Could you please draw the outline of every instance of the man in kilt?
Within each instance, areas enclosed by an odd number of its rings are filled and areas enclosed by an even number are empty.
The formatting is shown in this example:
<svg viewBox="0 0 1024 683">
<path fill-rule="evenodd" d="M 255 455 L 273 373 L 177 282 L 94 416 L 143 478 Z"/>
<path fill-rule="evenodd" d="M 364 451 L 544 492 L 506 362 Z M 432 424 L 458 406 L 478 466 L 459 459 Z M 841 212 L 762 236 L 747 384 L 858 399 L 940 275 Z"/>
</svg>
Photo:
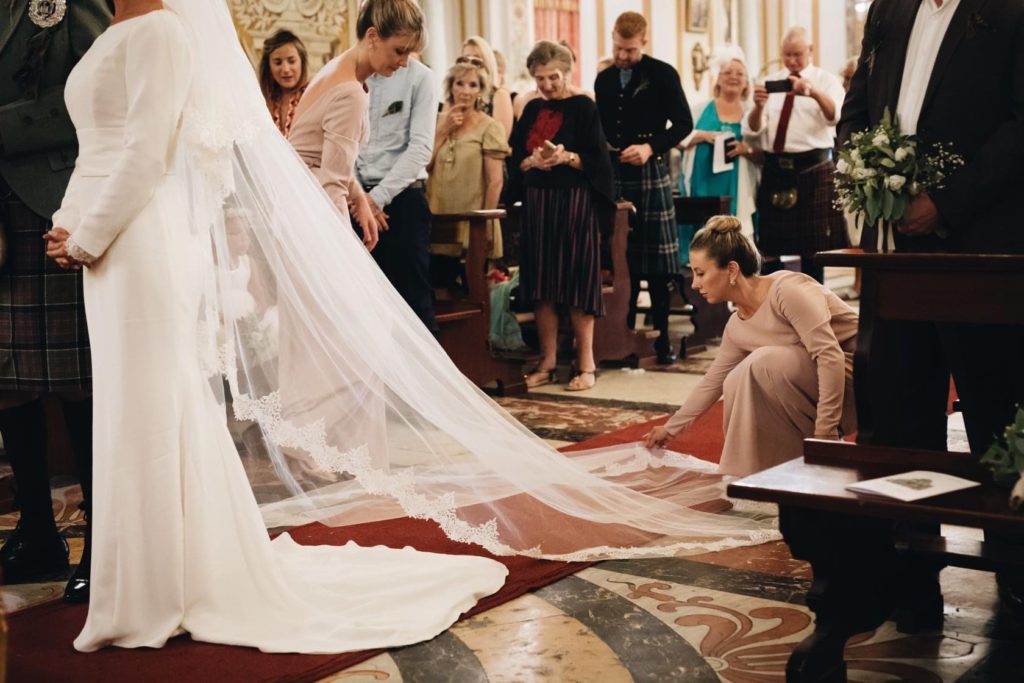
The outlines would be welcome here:
<svg viewBox="0 0 1024 683">
<path fill-rule="evenodd" d="M 782 61 L 785 68 L 769 76 L 765 83 L 782 84 L 787 90 L 770 92 L 764 83 L 754 87 L 754 107 L 744 121 L 744 133 L 761 136 L 765 153 L 765 161 L 757 199 L 758 220 L 757 245 L 766 256 L 800 255 L 802 271 L 823 283 L 824 269 L 813 264 L 813 253 L 848 246 L 844 215 L 834 205 L 833 165 L 832 156 L 836 125 L 845 93 L 839 77 L 810 64 L 813 47 L 809 42 L 806 30 L 798 27 L 789 30 L 782 41 Z"/>
<path fill-rule="evenodd" d="M 87 521 L 91 489 L 92 419 L 90 352 L 83 302 L 81 272 L 63 270 L 45 255 L 44 234 L 51 228 L 49 218 L 59 207 L 77 156 L 75 132 L 64 105 L 64 83 L 73 66 L 110 22 L 111 8 L 105 0 L 12 0 L 0 13 L 0 228 L 4 237 L 3 264 L 0 268 L 0 435 L 14 475 L 20 517 L 17 527 L 0 550 L 0 565 L 5 583 L 32 582 L 68 572 L 68 547 L 54 522 L 46 458 L 47 433 L 42 399 L 51 394 L 60 398 L 81 484 Z M 89 531 L 87 526 L 83 558 L 65 590 L 65 601 L 86 602 L 89 588 Z"/>
<path fill-rule="evenodd" d="M 613 31 L 613 65 L 600 73 L 595 82 L 596 101 L 610 149 L 619 195 L 634 204 L 638 213 L 629 237 L 627 253 L 632 289 L 628 325 L 634 327 L 641 278 L 648 281 L 654 327 L 661 333 L 655 343 L 659 363 L 668 364 L 675 360 L 668 333 L 669 303 L 669 284 L 680 271 L 679 245 L 667 153 L 692 131 L 693 121 L 677 71 L 671 65 L 643 54 L 646 39 L 647 23 L 643 16 L 634 12 L 625 12 L 617 18 Z"/>
</svg>

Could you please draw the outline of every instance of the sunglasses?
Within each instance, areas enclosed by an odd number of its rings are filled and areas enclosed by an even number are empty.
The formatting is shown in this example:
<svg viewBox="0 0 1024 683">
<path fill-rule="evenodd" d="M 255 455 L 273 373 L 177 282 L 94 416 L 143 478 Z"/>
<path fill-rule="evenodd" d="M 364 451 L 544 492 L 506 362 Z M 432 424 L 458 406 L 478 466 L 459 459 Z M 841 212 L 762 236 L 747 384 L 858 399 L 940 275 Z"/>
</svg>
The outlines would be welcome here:
<svg viewBox="0 0 1024 683">
<path fill-rule="evenodd" d="M 484 66 L 483 60 L 478 57 L 472 56 L 459 56 L 455 61 L 456 64 L 460 64 L 467 63 L 480 67 Z"/>
</svg>

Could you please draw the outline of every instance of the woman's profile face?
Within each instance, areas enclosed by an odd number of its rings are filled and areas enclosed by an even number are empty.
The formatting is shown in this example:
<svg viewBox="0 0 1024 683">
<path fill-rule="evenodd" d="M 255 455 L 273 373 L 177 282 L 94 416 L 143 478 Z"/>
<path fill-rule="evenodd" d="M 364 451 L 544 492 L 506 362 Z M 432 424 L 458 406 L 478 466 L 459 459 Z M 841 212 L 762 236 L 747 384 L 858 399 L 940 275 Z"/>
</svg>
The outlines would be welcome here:
<svg viewBox="0 0 1024 683">
<path fill-rule="evenodd" d="M 292 42 L 279 47 L 272 52 L 269 59 L 271 76 L 280 88 L 287 91 L 299 87 L 302 70 L 301 58 L 297 48 Z"/>
<path fill-rule="evenodd" d="M 475 72 L 469 71 L 453 79 L 451 91 L 454 104 L 459 105 L 461 104 L 470 109 L 474 108 L 475 104 L 481 93 L 481 85 L 479 77 Z"/>
<path fill-rule="evenodd" d="M 567 82 L 565 73 L 553 63 L 543 65 L 539 65 L 535 66 L 532 73 L 538 91 L 544 99 L 558 99 L 564 94 Z"/>
<path fill-rule="evenodd" d="M 385 39 L 379 36 L 371 43 L 370 64 L 375 74 L 387 77 L 391 76 L 401 68 L 406 67 L 412 54 L 418 42 L 416 36 L 409 34 L 397 34 Z"/>
<path fill-rule="evenodd" d="M 706 250 L 690 250 L 690 265 L 693 272 L 693 280 L 692 287 L 710 303 L 719 303 L 727 300 L 730 290 L 728 269 L 719 267 L 715 261 L 709 255 Z"/>
</svg>

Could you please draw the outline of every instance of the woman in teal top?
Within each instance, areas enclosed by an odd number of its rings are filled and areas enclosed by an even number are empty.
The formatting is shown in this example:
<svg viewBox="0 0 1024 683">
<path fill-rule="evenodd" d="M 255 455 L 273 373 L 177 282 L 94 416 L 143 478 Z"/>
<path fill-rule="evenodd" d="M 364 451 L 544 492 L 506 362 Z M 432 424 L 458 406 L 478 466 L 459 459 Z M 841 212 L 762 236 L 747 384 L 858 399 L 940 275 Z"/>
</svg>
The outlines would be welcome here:
<svg viewBox="0 0 1024 683">
<path fill-rule="evenodd" d="M 756 171 L 753 162 L 760 152 L 743 140 L 741 129 L 743 116 L 747 113 L 746 101 L 751 87 L 741 50 L 729 49 L 719 62 L 720 66 L 714 90 L 714 99 L 697 107 L 694 113 L 695 129 L 679 146 L 684 150 L 683 165 L 684 172 L 680 178 L 679 187 L 681 196 L 728 196 L 732 198 L 730 212 L 739 218 L 745 233 L 753 234 L 754 198 L 756 187 Z M 713 172 L 714 143 L 717 136 L 731 133 L 735 143 L 726 146 L 726 157 L 734 162 L 731 169 L 717 173 Z M 699 225 L 679 224 L 680 243 L 688 245 Z M 684 263 L 688 263 L 688 250 L 681 248 L 680 253 Z"/>
</svg>

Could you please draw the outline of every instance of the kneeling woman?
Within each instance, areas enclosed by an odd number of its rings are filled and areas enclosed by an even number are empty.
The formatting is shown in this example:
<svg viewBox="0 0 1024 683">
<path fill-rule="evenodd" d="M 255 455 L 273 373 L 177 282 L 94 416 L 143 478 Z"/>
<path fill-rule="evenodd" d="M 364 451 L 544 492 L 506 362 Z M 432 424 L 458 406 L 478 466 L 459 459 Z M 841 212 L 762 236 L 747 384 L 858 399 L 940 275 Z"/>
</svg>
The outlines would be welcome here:
<svg viewBox="0 0 1024 683">
<path fill-rule="evenodd" d="M 732 302 L 737 310 L 727 323 L 717 357 L 697 388 L 665 425 L 654 429 L 645 438 L 647 447 L 662 446 L 712 406 L 724 394 L 724 446 L 720 468 L 722 474 L 747 475 L 800 456 L 804 437 L 837 438 L 855 429 L 855 418 L 852 383 L 852 361 L 858 322 L 857 313 L 829 290 L 805 274 L 785 271 L 759 276 L 760 256 L 750 241 L 741 234 L 741 223 L 732 216 L 716 216 L 695 234 L 690 246 L 690 261 L 694 276 L 693 287 L 711 303 Z"/>
</svg>

